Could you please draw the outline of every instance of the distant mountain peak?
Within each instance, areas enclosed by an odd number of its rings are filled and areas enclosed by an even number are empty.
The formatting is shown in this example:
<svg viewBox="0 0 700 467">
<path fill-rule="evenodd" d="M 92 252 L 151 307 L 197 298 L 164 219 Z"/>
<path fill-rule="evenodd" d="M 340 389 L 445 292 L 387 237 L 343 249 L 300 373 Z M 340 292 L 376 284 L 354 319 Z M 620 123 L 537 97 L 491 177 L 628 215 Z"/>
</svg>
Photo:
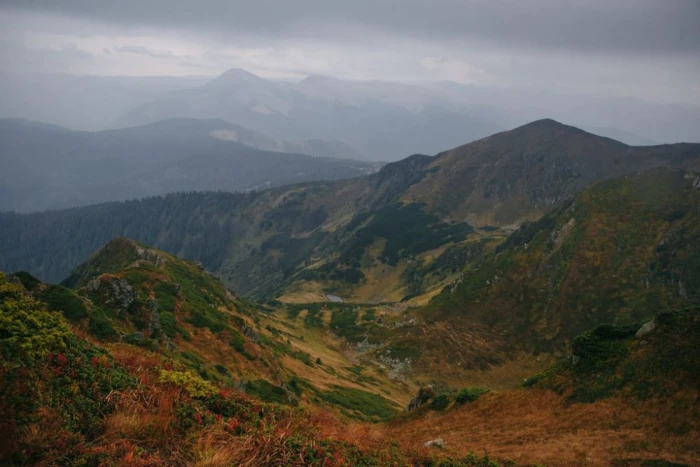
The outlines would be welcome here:
<svg viewBox="0 0 700 467">
<path fill-rule="evenodd" d="M 257 83 L 268 83 L 265 79 L 243 69 L 237 68 L 231 68 L 220 75 L 210 82 L 204 85 L 205 87 L 222 85 L 226 85 L 244 83 L 248 83 L 252 84 Z"/>
<path fill-rule="evenodd" d="M 526 124 L 521 126 L 514 129 L 514 131 L 522 129 L 536 128 L 543 129 L 561 129 L 559 130 L 567 129 L 576 128 L 562 123 L 550 118 L 543 118 Z"/>
<path fill-rule="evenodd" d="M 341 81 L 339 79 L 325 75 L 318 74 L 314 74 L 308 76 L 299 83 L 302 85 L 313 85 L 328 84 L 337 83 Z"/>
<path fill-rule="evenodd" d="M 584 135 L 593 138 L 604 139 L 620 145 L 625 144 L 609 138 L 591 133 L 577 127 L 562 123 L 550 118 L 543 118 L 526 124 L 504 133 L 511 136 L 524 136 L 528 137 L 537 135 L 542 136 L 547 136 Z"/>
</svg>

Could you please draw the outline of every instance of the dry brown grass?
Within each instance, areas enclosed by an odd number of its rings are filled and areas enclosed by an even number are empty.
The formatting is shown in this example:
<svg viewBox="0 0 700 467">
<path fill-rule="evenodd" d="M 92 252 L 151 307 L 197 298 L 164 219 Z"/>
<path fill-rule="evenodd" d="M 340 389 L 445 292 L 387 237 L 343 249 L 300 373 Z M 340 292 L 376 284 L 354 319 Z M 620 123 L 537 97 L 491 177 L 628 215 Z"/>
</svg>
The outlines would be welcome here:
<svg viewBox="0 0 700 467">
<path fill-rule="evenodd" d="M 549 391 L 519 390 L 496 394 L 488 394 L 474 403 L 442 413 L 428 412 L 423 417 L 391 423 L 384 426 L 386 437 L 397 441 L 406 449 L 419 449 L 426 441 L 440 437 L 444 439 L 447 453 L 463 456 L 469 452 L 512 460 L 522 464 L 539 463 L 550 465 L 608 465 L 614 459 L 661 459 L 697 465 L 700 458 L 700 436 L 697 425 L 688 428 L 689 413 L 679 408 L 694 404 L 694 395 L 680 394 L 672 401 L 639 403 L 633 406 L 616 399 L 603 400 L 592 404 L 566 404 L 561 396 Z"/>
</svg>

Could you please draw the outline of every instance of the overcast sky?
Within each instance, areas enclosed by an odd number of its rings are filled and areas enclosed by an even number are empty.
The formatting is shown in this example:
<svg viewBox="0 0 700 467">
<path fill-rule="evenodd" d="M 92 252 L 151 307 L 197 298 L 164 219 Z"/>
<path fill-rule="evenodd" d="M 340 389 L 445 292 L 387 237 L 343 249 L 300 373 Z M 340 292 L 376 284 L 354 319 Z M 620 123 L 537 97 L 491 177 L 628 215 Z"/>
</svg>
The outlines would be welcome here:
<svg viewBox="0 0 700 467">
<path fill-rule="evenodd" d="M 4 70 L 116 75 L 214 75 L 236 66 L 269 78 L 301 78 L 314 73 L 349 79 L 376 79 L 408 82 L 446 80 L 485 86 L 524 86 L 603 96 L 614 95 L 638 97 L 648 101 L 680 103 L 700 107 L 700 2 L 695 0 L 390 0 L 118 0 L 0 0 L 0 59 Z"/>
</svg>

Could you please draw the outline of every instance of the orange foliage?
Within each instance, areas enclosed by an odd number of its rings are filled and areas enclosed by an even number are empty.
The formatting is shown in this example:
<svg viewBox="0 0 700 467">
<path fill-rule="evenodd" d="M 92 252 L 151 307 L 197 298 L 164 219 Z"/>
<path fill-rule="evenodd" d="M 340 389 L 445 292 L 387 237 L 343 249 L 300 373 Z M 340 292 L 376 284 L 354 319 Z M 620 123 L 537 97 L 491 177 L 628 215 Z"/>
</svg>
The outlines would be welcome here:
<svg viewBox="0 0 700 467">
<path fill-rule="evenodd" d="M 445 441 L 445 450 L 452 455 L 464 455 L 470 452 L 495 458 L 511 459 L 520 464 L 541 463 L 548 465 L 609 465 L 613 459 L 659 459 L 694 464 L 700 457 L 700 434 L 698 423 L 688 427 L 688 412 L 678 407 L 692 408 L 695 398 L 693 394 L 680 394 L 664 402 L 642 401 L 634 405 L 615 399 L 601 400 L 591 404 L 567 404 L 562 397 L 550 391 L 530 390 L 517 390 L 486 395 L 475 402 L 443 413 L 429 412 L 422 416 L 393 422 L 383 426 L 384 436 L 398 442 L 405 449 L 420 449 L 426 441 L 440 437 Z"/>
</svg>

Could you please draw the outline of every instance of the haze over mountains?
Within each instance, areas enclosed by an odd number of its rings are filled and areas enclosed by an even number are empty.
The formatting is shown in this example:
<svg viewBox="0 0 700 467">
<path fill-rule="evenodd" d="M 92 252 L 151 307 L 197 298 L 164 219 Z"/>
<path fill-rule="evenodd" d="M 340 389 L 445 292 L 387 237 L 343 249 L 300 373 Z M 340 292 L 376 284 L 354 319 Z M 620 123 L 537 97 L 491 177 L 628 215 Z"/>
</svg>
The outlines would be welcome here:
<svg viewBox="0 0 700 467">
<path fill-rule="evenodd" d="M 220 119 L 255 131 L 270 139 L 294 142 L 289 149 L 284 142 L 276 144 L 282 151 L 316 151 L 308 140 L 334 141 L 345 146 L 342 157 L 365 158 L 377 161 L 397 160 L 414 153 L 432 154 L 540 118 L 548 117 L 568 122 L 599 134 L 637 145 L 661 142 L 697 142 L 700 125 L 700 110 L 690 107 L 654 104 L 631 98 L 605 98 L 513 88 L 486 88 L 447 82 L 408 84 L 377 81 L 351 81 L 315 75 L 297 82 L 268 80 L 241 69 L 232 69 L 217 77 L 149 78 L 72 77 L 68 75 L 3 75 L 0 81 L 0 95 L 6 103 L 0 111 L 0 116 L 29 119 L 82 130 L 96 130 L 135 126 L 176 118 Z"/>
<path fill-rule="evenodd" d="M 686 0 L 585 1 L 327 0 L 0 0 L 0 465 L 263 467 L 694 467 L 700 462 L 700 7 Z"/>
<path fill-rule="evenodd" d="M 19 120 L 0 119 L 0 161 L 4 169 L 0 175 L 0 210 L 33 211 L 68 207 L 166 194 L 177 191 L 208 190 L 243 191 L 314 180 L 329 180 L 355 177 L 376 171 L 380 164 L 358 161 L 276 152 L 278 142 L 220 120 L 192 120 L 184 119 L 163 121 L 141 127 L 97 132 L 77 132 L 58 127 Z M 307 149 L 311 152 L 338 155 L 353 155 L 344 146 L 317 141 L 301 145 L 286 144 L 282 149 Z"/>
</svg>

